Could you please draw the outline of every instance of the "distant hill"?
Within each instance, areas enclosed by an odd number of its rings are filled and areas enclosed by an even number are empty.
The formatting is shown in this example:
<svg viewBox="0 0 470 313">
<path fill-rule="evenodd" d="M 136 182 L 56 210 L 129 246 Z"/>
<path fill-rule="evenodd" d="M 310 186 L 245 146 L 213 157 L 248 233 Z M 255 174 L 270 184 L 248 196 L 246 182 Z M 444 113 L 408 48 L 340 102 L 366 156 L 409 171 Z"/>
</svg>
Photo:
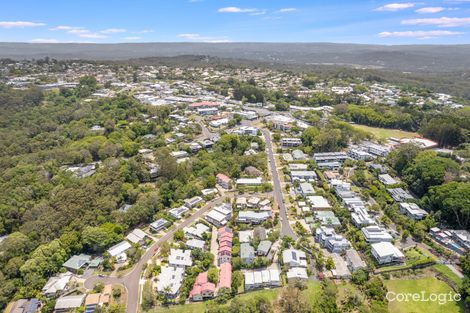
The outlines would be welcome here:
<svg viewBox="0 0 470 313">
<path fill-rule="evenodd" d="M 384 69 L 408 72 L 450 72 L 470 69 L 470 45 L 405 45 L 395 46 L 321 43 L 134 43 L 112 44 L 76 44 L 72 43 L 54 44 L 26 43 L 0 43 L 0 58 L 23 59 L 43 58 L 47 56 L 58 59 L 114 60 L 121 60 L 156 57 L 172 57 L 185 55 L 208 56 L 212 57 L 286 64 L 333 65 L 339 65 L 359 68 Z"/>
</svg>

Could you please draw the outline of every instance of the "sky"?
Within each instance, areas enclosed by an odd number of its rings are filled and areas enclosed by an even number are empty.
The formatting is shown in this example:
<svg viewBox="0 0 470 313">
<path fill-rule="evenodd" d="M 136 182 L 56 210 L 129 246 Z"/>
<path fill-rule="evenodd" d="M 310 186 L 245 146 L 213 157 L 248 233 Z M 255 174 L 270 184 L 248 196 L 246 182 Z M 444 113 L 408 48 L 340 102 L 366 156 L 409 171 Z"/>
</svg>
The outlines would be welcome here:
<svg viewBox="0 0 470 313">
<path fill-rule="evenodd" d="M 378 44 L 470 44 L 470 0 L 424 0 L 413 2 L 403 2 L 367 0 L 162 0 L 3 0 L 0 6 L 0 42 L 45 42 L 50 43 L 73 42 L 104 43 L 129 42 L 212 42 L 216 43 L 235 42 L 324 42 Z"/>
</svg>

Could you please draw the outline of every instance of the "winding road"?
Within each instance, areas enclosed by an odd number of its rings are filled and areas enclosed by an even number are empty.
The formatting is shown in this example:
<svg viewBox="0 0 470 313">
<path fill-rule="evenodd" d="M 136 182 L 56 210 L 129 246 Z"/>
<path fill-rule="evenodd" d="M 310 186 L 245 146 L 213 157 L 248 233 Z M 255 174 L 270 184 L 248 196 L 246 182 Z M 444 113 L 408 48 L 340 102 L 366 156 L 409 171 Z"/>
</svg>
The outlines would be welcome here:
<svg viewBox="0 0 470 313">
<path fill-rule="evenodd" d="M 139 299 L 139 288 L 141 276 L 143 271 L 143 267 L 153 256 L 157 251 L 159 246 L 171 239 L 174 233 L 178 230 L 188 226 L 202 216 L 206 212 L 215 205 L 222 203 L 226 199 L 225 195 L 209 202 L 195 213 L 179 224 L 174 228 L 170 230 L 163 236 L 151 245 L 144 254 L 140 260 L 129 273 L 121 277 L 113 276 L 102 277 L 96 276 L 89 277 L 84 283 L 85 288 L 92 289 L 96 283 L 100 282 L 106 284 L 121 284 L 127 289 L 127 302 L 126 313 L 135 313 L 138 311 Z"/>
</svg>

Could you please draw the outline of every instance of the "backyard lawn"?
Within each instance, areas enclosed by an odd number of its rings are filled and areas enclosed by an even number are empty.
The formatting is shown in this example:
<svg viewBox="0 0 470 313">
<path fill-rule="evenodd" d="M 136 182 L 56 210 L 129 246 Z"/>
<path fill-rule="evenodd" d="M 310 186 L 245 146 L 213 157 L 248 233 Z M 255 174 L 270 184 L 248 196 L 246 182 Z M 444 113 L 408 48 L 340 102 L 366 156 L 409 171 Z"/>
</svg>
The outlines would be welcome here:
<svg viewBox="0 0 470 313">
<path fill-rule="evenodd" d="M 203 302 L 196 303 L 187 305 L 180 305 L 170 306 L 169 308 L 157 307 L 153 310 L 149 311 L 155 313 L 187 313 L 185 312 L 194 313 L 203 313 L 205 310 L 206 304 Z M 237 298 L 244 300 L 251 299 L 258 296 L 261 296 L 268 299 L 273 305 L 282 289 L 283 288 L 276 288 L 272 289 L 266 289 L 250 292 L 243 294 L 237 296 Z M 307 284 L 307 288 L 303 292 L 303 293 L 309 305 L 315 304 L 318 299 L 320 295 L 321 290 L 321 286 L 319 282 L 315 281 L 309 281 Z"/>
<path fill-rule="evenodd" d="M 433 277 L 408 280 L 390 280 L 384 281 L 389 292 L 419 294 L 423 291 L 425 292 L 425 296 L 429 297 L 430 294 L 449 294 L 449 292 L 454 293 L 452 289 L 445 283 Z M 407 313 L 411 312 L 418 313 L 437 313 L 441 312 L 450 313 L 463 313 L 463 307 L 459 304 L 455 302 L 448 302 L 444 304 L 440 304 L 437 302 L 411 301 L 411 298 L 409 302 L 390 301 L 388 307 L 390 312 L 395 313 Z"/>
<path fill-rule="evenodd" d="M 404 131 L 396 129 L 389 129 L 385 128 L 373 127 L 363 125 L 355 124 L 351 124 L 353 127 L 372 133 L 376 138 L 381 139 L 386 139 L 390 137 L 393 137 L 401 139 L 402 138 L 413 138 L 418 137 L 418 133 L 412 132 Z"/>
</svg>

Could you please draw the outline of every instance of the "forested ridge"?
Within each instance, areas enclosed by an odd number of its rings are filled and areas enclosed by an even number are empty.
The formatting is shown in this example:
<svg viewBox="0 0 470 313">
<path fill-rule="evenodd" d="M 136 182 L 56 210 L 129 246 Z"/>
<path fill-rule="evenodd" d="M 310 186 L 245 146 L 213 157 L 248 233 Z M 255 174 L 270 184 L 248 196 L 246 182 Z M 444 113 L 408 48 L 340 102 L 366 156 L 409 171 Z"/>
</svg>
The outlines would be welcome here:
<svg viewBox="0 0 470 313">
<path fill-rule="evenodd" d="M 61 270 L 63 262 L 76 253 L 102 253 L 106 248 L 122 239 L 129 228 L 165 216 L 165 208 L 181 205 L 184 199 L 201 194 L 199 190 L 215 186 L 215 174 L 223 172 L 234 177 L 241 176 L 245 167 L 254 166 L 263 171 L 267 170 L 264 153 L 253 156 L 244 155 L 252 141 L 257 141 L 262 150 L 264 144 L 260 138 L 223 134 L 211 153 L 201 151 L 189 162 L 177 164 L 166 145 L 165 137 L 173 128 L 176 122 L 168 118 L 170 111 L 168 107 L 157 108 L 143 105 L 133 98 L 125 96 L 101 100 L 86 100 L 97 87 L 94 78 L 84 77 L 77 89 L 43 93 L 36 89 L 14 90 L 4 86 L 0 88 L 0 236 L 8 235 L 0 245 L 0 307 L 4 307 L 12 297 L 40 297 L 40 291 L 49 277 Z M 97 171 L 92 177 L 79 178 L 65 169 L 67 165 L 96 163 Z M 142 147 L 152 149 L 159 169 L 157 180 L 151 182 L 149 168 L 139 151 Z M 125 203 L 133 205 L 124 213 L 118 209 Z M 187 128 L 187 136 L 193 136 L 200 130 Z M 90 128 L 100 124 L 104 129 L 98 133 Z M 146 133 L 156 135 L 150 139 L 145 138 Z"/>
</svg>

